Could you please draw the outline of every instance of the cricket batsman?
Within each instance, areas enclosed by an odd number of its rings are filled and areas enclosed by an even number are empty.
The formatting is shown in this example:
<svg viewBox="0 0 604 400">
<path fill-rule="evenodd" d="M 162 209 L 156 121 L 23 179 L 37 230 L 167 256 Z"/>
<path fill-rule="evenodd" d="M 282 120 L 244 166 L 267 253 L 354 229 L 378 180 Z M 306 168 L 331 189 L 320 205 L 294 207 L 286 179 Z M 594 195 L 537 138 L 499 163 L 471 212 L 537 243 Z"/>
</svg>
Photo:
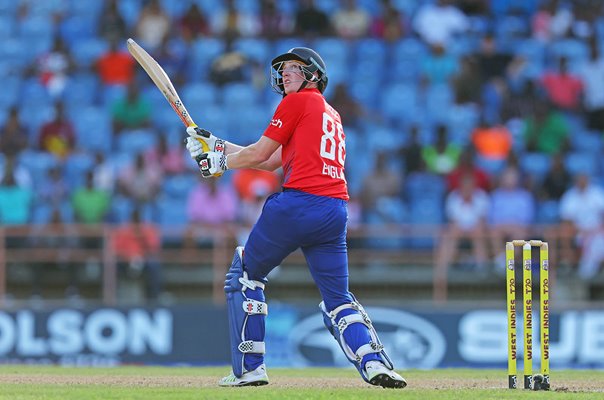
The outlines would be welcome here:
<svg viewBox="0 0 604 400">
<path fill-rule="evenodd" d="M 306 47 L 296 47 L 273 59 L 271 65 L 271 84 L 274 90 L 283 96 L 268 126 L 258 141 L 246 147 L 227 142 L 199 128 L 188 127 L 187 147 L 193 159 L 199 158 L 199 167 L 203 177 L 218 177 L 229 169 L 255 168 L 273 171 L 282 166 L 284 173 L 283 191 L 270 195 L 244 247 L 237 247 L 225 281 L 232 359 L 232 373 L 220 380 L 219 386 L 234 386 L 265 385 L 269 382 L 264 360 L 265 317 L 269 314 L 264 292 L 268 273 L 295 250 L 301 248 L 312 276 L 322 296 L 320 307 L 326 327 L 337 341 L 348 359 L 354 364 L 363 379 L 370 384 L 390 388 L 404 388 L 407 382 L 396 372 L 365 310 L 349 290 L 346 235 L 347 229 L 347 202 L 349 198 L 344 170 L 346 152 L 345 137 L 340 116 L 326 101 L 323 94 L 328 82 L 326 65 L 317 52 Z M 201 139 L 211 151 L 203 153 Z"/>
</svg>

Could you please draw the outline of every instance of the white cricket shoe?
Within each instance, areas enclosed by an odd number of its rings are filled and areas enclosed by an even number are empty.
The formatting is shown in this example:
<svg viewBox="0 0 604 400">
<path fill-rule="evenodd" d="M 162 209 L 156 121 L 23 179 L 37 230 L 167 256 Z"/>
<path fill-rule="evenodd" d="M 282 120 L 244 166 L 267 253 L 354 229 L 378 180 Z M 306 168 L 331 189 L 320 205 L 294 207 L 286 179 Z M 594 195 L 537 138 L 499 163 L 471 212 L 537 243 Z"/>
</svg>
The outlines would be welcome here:
<svg viewBox="0 0 604 400">
<path fill-rule="evenodd" d="M 233 373 L 221 379 L 218 383 L 219 386 L 226 387 L 251 386 L 257 386 L 266 385 L 269 383 L 265 365 L 263 363 L 253 371 L 245 372 L 240 378 L 236 377 Z"/>
<path fill-rule="evenodd" d="M 389 369 L 380 361 L 368 361 L 365 365 L 365 370 L 370 384 L 387 388 L 403 388 L 407 386 L 407 383 L 404 378 L 394 371 Z"/>
</svg>

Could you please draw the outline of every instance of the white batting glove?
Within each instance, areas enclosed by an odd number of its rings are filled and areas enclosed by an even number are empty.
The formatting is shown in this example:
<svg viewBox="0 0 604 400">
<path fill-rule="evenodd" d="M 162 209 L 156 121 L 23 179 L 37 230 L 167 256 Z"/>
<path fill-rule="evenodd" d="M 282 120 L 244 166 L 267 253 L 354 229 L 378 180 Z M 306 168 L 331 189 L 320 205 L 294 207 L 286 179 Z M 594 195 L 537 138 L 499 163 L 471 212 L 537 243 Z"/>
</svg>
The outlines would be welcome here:
<svg viewBox="0 0 604 400">
<path fill-rule="evenodd" d="M 226 146 L 226 142 L 223 140 L 213 135 L 210 131 L 195 126 L 191 126 L 186 129 L 186 131 L 190 138 L 196 139 L 201 145 L 204 152 L 209 152 L 211 151 L 224 153 Z M 187 148 L 191 152 L 189 148 L 189 140 L 187 140 Z"/>
<path fill-rule="evenodd" d="M 227 156 L 222 152 L 206 152 L 208 153 L 203 153 L 199 156 L 198 161 L 200 169 L 202 176 L 206 178 L 213 177 L 218 177 L 222 175 L 228 169 L 227 160 Z"/>
<path fill-rule="evenodd" d="M 197 139 L 193 137 L 189 136 L 186 140 L 186 147 L 189 152 L 192 159 L 196 161 L 197 161 L 197 157 L 201 155 L 204 152 L 202 142 L 201 142 Z"/>
</svg>

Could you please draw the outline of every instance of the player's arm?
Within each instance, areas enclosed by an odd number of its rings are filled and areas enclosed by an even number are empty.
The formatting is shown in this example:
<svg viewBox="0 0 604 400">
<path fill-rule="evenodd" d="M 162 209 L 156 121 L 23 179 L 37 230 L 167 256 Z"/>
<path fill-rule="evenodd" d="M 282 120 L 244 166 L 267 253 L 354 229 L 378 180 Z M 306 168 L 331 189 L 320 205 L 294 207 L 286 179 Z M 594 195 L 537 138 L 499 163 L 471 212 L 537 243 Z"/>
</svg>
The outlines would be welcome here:
<svg viewBox="0 0 604 400">
<path fill-rule="evenodd" d="M 227 162 L 228 169 L 253 168 L 269 170 L 275 170 L 281 165 L 281 156 L 280 143 L 263 135 L 258 141 L 233 153 L 228 153 Z"/>
</svg>

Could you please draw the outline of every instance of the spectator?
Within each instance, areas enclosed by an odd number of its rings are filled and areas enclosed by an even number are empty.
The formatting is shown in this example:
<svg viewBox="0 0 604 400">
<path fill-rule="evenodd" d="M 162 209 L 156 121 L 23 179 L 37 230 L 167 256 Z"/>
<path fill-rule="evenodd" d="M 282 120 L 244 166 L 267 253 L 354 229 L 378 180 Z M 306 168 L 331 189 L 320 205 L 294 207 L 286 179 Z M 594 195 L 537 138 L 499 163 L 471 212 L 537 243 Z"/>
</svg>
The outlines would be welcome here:
<svg viewBox="0 0 604 400">
<path fill-rule="evenodd" d="M 180 19 L 180 24 L 181 36 L 185 42 L 190 43 L 201 36 L 210 36 L 211 28 L 207 19 L 200 9 L 198 3 L 192 3 Z"/>
<path fill-rule="evenodd" d="M 215 35 L 222 36 L 224 39 L 233 40 L 239 37 L 244 37 L 255 36 L 259 34 L 261 29 L 260 22 L 256 15 L 240 12 L 237 8 L 234 0 L 226 0 L 225 2 L 226 10 L 221 10 L 212 18 L 213 24 L 213 31 Z"/>
<path fill-rule="evenodd" d="M 367 36 L 371 22 L 370 15 L 363 9 L 358 7 L 355 0 L 343 0 L 343 6 L 336 11 L 332 20 L 332 24 L 338 36 L 345 39 L 357 39 Z"/>
<path fill-rule="evenodd" d="M 442 286 L 446 284 L 449 265 L 456 260 L 460 240 L 465 239 L 471 242 L 476 269 L 481 272 L 486 272 L 487 252 L 486 240 L 487 236 L 486 222 L 489 208 L 489 197 L 484 191 L 476 187 L 473 175 L 464 175 L 461 179 L 460 187 L 448 194 L 445 203 L 445 212 L 448 221 L 442 233 L 436 252 L 435 279 L 436 292 L 446 293 L 446 287 Z"/>
<path fill-rule="evenodd" d="M 15 171 L 12 163 L 7 163 L 2 181 L 0 181 L 0 224 L 5 225 L 23 225 L 31 222 L 31 215 L 33 199 L 33 193 L 32 189 L 24 186 L 20 186 L 15 179 Z"/>
<path fill-rule="evenodd" d="M 3 164 L 0 161 L 0 182 L 5 178 L 6 174 L 12 174 L 17 186 L 29 189 L 33 188 L 33 182 L 31 174 L 28 168 L 25 167 L 14 158 L 6 157 Z"/>
<path fill-rule="evenodd" d="M 551 103 L 563 110 L 572 111 L 579 111 L 581 104 L 581 98 L 583 90 L 583 84 L 579 78 L 568 72 L 568 60 L 565 56 L 559 57 L 559 66 L 558 71 L 554 72 L 550 71 L 543 74 L 540 81 Z"/>
<path fill-rule="evenodd" d="M 161 237 L 159 228 L 154 224 L 142 221 L 139 210 L 135 208 L 132 213 L 130 221 L 118 227 L 113 231 L 112 238 L 112 242 L 118 261 L 126 263 L 127 271 L 131 277 L 138 278 L 141 274 L 145 274 L 145 296 L 147 300 L 158 300 L 162 290 L 163 283 L 161 265 L 158 258 L 161 248 Z"/>
<path fill-rule="evenodd" d="M 106 221 L 110 209 L 111 195 L 109 192 L 94 187 L 94 173 L 89 170 L 86 174 L 85 186 L 77 189 L 73 193 L 71 201 L 76 222 L 84 224 L 100 224 Z"/>
<path fill-rule="evenodd" d="M 164 175 L 174 175 L 182 173 L 186 171 L 185 159 L 183 155 L 184 153 L 184 149 L 182 145 L 183 141 L 178 141 L 174 144 L 169 144 L 166 135 L 159 135 L 159 139 L 157 145 L 146 152 L 145 155 L 146 163 L 150 165 L 153 164 L 160 166 Z"/>
<path fill-rule="evenodd" d="M 107 42 L 120 41 L 127 37 L 127 26 L 119 10 L 117 0 L 111 0 L 104 2 L 105 6 L 98 20 L 99 36 L 106 40 Z"/>
<path fill-rule="evenodd" d="M 146 162 L 144 155 L 140 153 L 136 155 L 134 163 L 129 165 L 118 173 L 118 187 L 121 193 L 133 201 L 136 205 L 140 206 L 144 204 L 152 204 L 156 199 L 161 188 L 162 178 L 162 171 L 159 165 Z"/>
<path fill-rule="evenodd" d="M 175 46 L 171 46 L 171 41 L 167 37 L 152 54 L 154 59 L 160 64 L 166 73 L 177 87 L 189 83 L 186 81 L 187 65 L 187 60 L 184 53 L 176 48 Z"/>
<path fill-rule="evenodd" d="M 472 133 L 471 140 L 478 154 L 488 160 L 501 161 L 506 160 L 512 149 L 512 134 L 505 125 L 496 124 L 498 125 L 489 124 L 483 119 L 481 122 Z"/>
<path fill-rule="evenodd" d="M 419 127 L 416 125 L 412 125 L 409 129 L 409 137 L 406 143 L 398 149 L 396 154 L 403 159 L 404 172 L 404 176 L 420 170 L 426 166 L 422 158 L 422 146 L 419 139 Z"/>
<path fill-rule="evenodd" d="M 572 185 L 572 178 L 565 166 L 564 162 L 564 158 L 562 154 L 558 153 L 552 156 L 550 167 L 544 177 L 540 192 L 540 196 L 542 200 L 554 200 L 558 201 L 566 191 Z"/>
<path fill-rule="evenodd" d="M 501 106 L 501 121 L 508 121 L 512 119 L 517 119 L 521 120 L 526 119 L 533 115 L 536 108 L 541 106 L 537 104 L 544 101 L 538 93 L 538 89 L 533 80 L 526 80 L 518 92 L 514 92 L 508 88 L 504 91 Z"/>
<path fill-rule="evenodd" d="M 61 159 L 65 158 L 72 153 L 76 145 L 76 138 L 73 125 L 69 119 L 65 115 L 63 102 L 55 102 L 54 111 L 54 119 L 45 123 L 40 127 L 39 143 L 38 143 L 40 150 L 50 153 Z"/>
<path fill-rule="evenodd" d="M 5 158 L 16 159 L 21 152 L 28 146 L 28 129 L 21 123 L 18 108 L 14 105 L 9 111 L 7 120 L 0 130 L 0 151 L 4 156 Z"/>
<path fill-rule="evenodd" d="M 348 85 L 341 83 L 337 83 L 330 100 L 330 104 L 339 111 L 343 125 L 353 127 L 358 127 L 361 119 L 365 116 L 365 111 L 361 104 L 354 99 L 350 94 L 348 90 Z"/>
<path fill-rule="evenodd" d="M 239 169 L 234 171 L 232 183 L 240 200 L 244 202 L 255 200 L 259 193 L 273 193 L 279 190 L 280 182 L 279 176 L 274 172 L 255 169 Z"/>
<path fill-rule="evenodd" d="M 402 206 L 400 198 L 403 181 L 403 177 L 398 172 L 389 167 L 387 153 L 383 152 L 376 153 L 375 165 L 372 170 L 366 175 L 361 187 L 360 199 L 365 222 L 371 224 L 400 223 L 400 211 Z"/>
<path fill-rule="evenodd" d="M 119 45 L 118 39 L 111 39 L 109 42 L 109 50 L 100 56 L 96 64 L 97 71 L 100 77 L 101 81 L 104 85 L 128 85 L 133 81 L 135 73 L 135 59 L 126 51 L 121 49 Z"/>
<path fill-rule="evenodd" d="M 526 149 L 529 151 L 535 151 L 548 154 L 563 153 L 567 151 L 569 147 L 568 138 L 569 128 L 563 116 L 559 112 L 553 111 L 547 102 L 537 102 L 533 115 L 525 119 L 524 136 L 526 143 Z"/>
<path fill-rule="evenodd" d="M 331 34 L 332 28 L 327 14 L 315 7 L 314 0 L 303 0 L 297 10 L 295 17 L 295 34 L 298 36 L 309 37 L 311 38 L 319 36 L 326 36 Z"/>
<path fill-rule="evenodd" d="M 94 154 L 95 162 L 92 170 L 93 176 L 94 187 L 100 190 L 111 194 L 114 192 L 116 177 L 115 169 L 112 163 L 107 160 L 103 152 L 99 151 Z"/>
<path fill-rule="evenodd" d="M 530 227 L 535 218 L 535 199 L 531 192 L 521 187 L 519 171 L 514 168 L 507 168 L 502 172 L 499 180 L 499 184 L 493 191 L 490 196 L 489 226 L 492 250 L 497 254 L 505 240 L 513 240 L 516 238 L 521 238 L 530 237 Z M 496 266 L 505 266 L 505 253 L 500 253 L 496 259 Z"/>
<path fill-rule="evenodd" d="M 484 17 L 489 15 L 490 0 L 456 0 L 455 3 L 456 5 L 464 14 L 469 16 Z"/>
<path fill-rule="evenodd" d="M 508 68 L 512 60 L 512 56 L 501 52 L 497 49 L 495 38 L 492 34 L 487 34 L 482 38 L 480 50 L 475 56 L 480 72 L 480 81 L 482 85 L 489 84 L 493 84 L 493 81 L 500 81 L 505 80 Z"/>
<path fill-rule="evenodd" d="M 245 55 L 239 51 L 235 50 L 231 39 L 227 39 L 224 52 L 213 61 L 210 67 L 210 80 L 218 86 L 222 86 L 229 83 L 241 82 L 249 78 L 248 72 L 250 67 L 247 59 Z"/>
<path fill-rule="evenodd" d="M 114 132 L 119 134 L 124 130 L 139 129 L 149 127 L 151 120 L 151 104 L 141 94 L 137 84 L 134 80 L 128 84 L 125 95 L 121 98 L 119 98 L 112 104 L 111 109 L 114 128 Z"/>
<path fill-rule="evenodd" d="M 163 9 L 159 0 L 149 0 L 143 7 L 140 12 L 134 28 L 136 36 L 140 41 L 143 47 L 152 51 L 159 47 L 168 35 L 171 27 L 172 22 L 169 17 Z"/>
<path fill-rule="evenodd" d="M 600 186 L 591 184 L 589 176 L 585 174 L 577 174 L 574 186 L 564 193 L 560 201 L 560 216 L 562 220 L 562 241 L 561 245 L 564 261 L 568 262 L 571 258 L 573 239 L 580 250 L 580 256 L 578 274 L 581 279 L 588 280 L 596 276 L 599 271 L 601 262 L 604 261 L 604 232 L 603 228 L 604 206 L 604 191 Z"/>
<path fill-rule="evenodd" d="M 481 96 L 481 92 L 482 86 L 480 80 L 475 78 L 480 75 L 480 70 L 476 59 L 468 56 L 461 57 L 459 70 L 452 76 L 452 87 L 455 94 L 455 100 L 456 104 L 465 104 L 470 103 L 475 104 L 479 104 Z"/>
<path fill-rule="evenodd" d="M 40 204 L 52 207 L 59 210 L 63 204 L 69 200 L 70 189 L 66 180 L 63 174 L 62 168 L 58 165 L 55 165 L 48 170 L 46 176 L 37 183 L 35 189 L 37 200 Z"/>
<path fill-rule="evenodd" d="M 559 0 L 549 0 L 540 5 L 539 9 L 534 15 L 531 22 L 533 37 L 544 42 L 548 42 L 565 37 L 569 31 L 574 18 L 573 13 L 571 8 L 565 6 L 561 6 Z"/>
<path fill-rule="evenodd" d="M 274 40 L 282 38 L 291 34 L 294 27 L 294 23 L 292 19 L 288 14 L 280 12 L 276 4 L 276 0 L 261 0 L 260 23 L 262 36 L 269 40 Z"/>
<path fill-rule="evenodd" d="M 475 150 L 471 147 L 466 147 L 459 156 L 459 161 L 457 167 L 446 176 L 448 190 L 451 191 L 459 189 L 461 185 L 462 178 L 467 175 L 472 176 L 476 187 L 486 192 L 490 191 L 490 179 L 487 173 L 475 164 Z"/>
<path fill-rule="evenodd" d="M 67 84 L 68 78 L 74 69 L 74 62 L 68 47 L 60 36 L 56 35 L 53 42 L 52 48 L 48 51 L 42 54 L 35 62 L 35 68 L 41 83 L 45 86 L 48 92 L 52 98 L 57 99 L 62 95 Z"/>
<path fill-rule="evenodd" d="M 587 118 L 587 127 L 592 130 L 596 130 L 601 133 L 604 132 L 604 58 L 601 57 L 597 38 L 594 36 L 590 41 L 590 55 L 589 59 L 581 65 L 579 74 L 584 90 L 584 97 L 583 102 Z"/>
<path fill-rule="evenodd" d="M 457 34 L 463 33 L 469 29 L 469 22 L 467 17 L 457 8 L 451 4 L 451 0 L 437 0 L 435 4 L 430 3 L 426 3 L 421 6 L 417 12 L 413 20 L 413 26 L 420 38 L 430 45 L 438 44 L 447 46 L 451 39 Z"/>
<path fill-rule="evenodd" d="M 370 32 L 372 36 L 390 43 L 393 43 L 402 38 L 407 34 L 408 26 L 404 15 L 392 4 L 391 0 L 381 0 L 381 11 L 373 20 L 370 27 Z"/>
<path fill-rule="evenodd" d="M 448 129 L 446 125 L 441 124 L 436 127 L 436 143 L 425 146 L 422 151 L 422 157 L 426 165 L 428 171 L 443 175 L 450 173 L 457 165 L 461 150 L 458 145 L 457 145 L 448 141 Z"/>
<path fill-rule="evenodd" d="M 220 185 L 218 180 L 214 179 L 204 179 L 200 176 L 198 185 L 190 192 L 187 204 L 187 212 L 189 221 L 193 223 L 198 223 L 212 225 L 219 225 L 223 223 L 234 222 L 236 218 L 238 198 L 235 192 L 230 185 Z"/>
<path fill-rule="evenodd" d="M 456 58 L 447 53 L 444 47 L 440 44 L 435 44 L 430 47 L 431 51 L 430 55 L 424 57 L 421 63 L 421 73 L 424 83 L 437 85 L 440 84 L 449 84 L 450 79 L 458 71 L 458 66 Z"/>
</svg>

